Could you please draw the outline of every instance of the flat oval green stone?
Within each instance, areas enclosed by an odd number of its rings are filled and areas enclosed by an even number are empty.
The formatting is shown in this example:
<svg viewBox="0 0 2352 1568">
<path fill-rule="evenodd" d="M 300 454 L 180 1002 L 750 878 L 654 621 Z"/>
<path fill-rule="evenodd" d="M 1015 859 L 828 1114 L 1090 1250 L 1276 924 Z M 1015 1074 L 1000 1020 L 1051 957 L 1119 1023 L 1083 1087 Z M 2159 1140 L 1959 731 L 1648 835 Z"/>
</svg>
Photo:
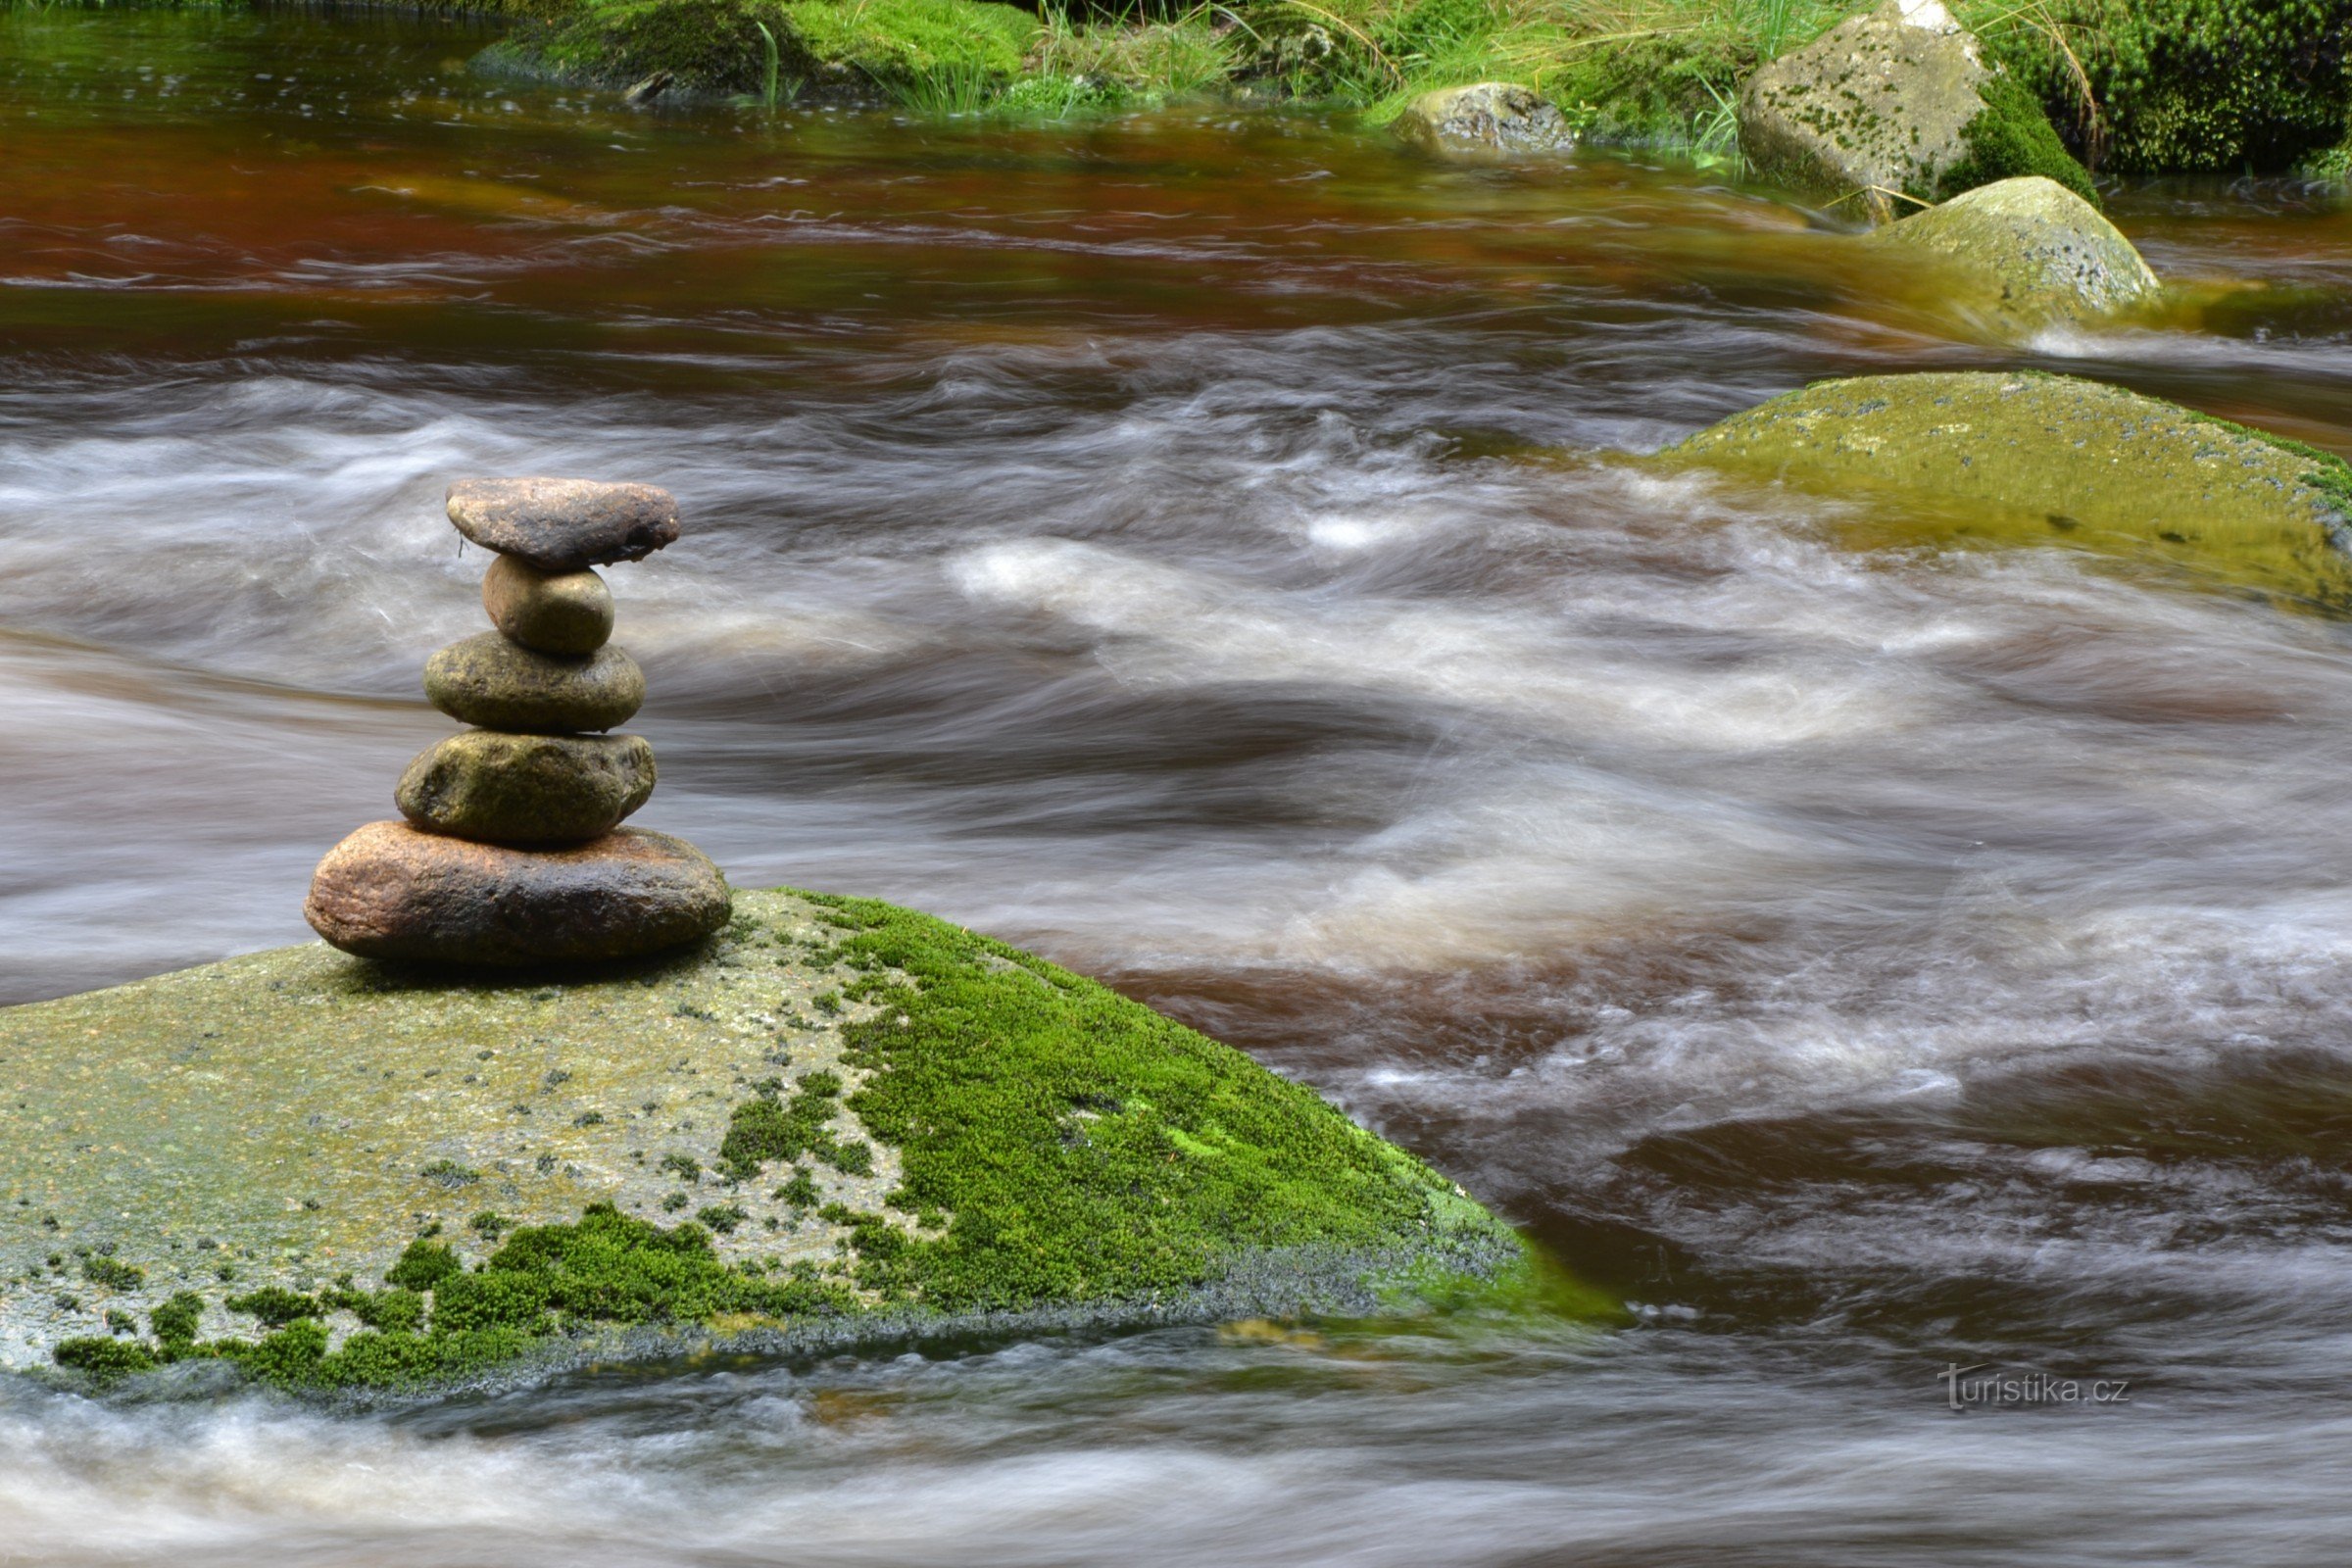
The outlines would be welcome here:
<svg viewBox="0 0 2352 1568">
<path fill-rule="evenodd" d="M 643 671 L 625 652 L 610 645 L 585 658 L 536 653 L 493 631 L 466 639 L 435 652 L 424 667 L 424 691 L 432 705 L 452 717 L 486 728 L 519 733 L 560 734 L 608 730 L 627 721 L 640 709 L 646 692 Z"/>
<path fill-rule="evenodd" d="M 492 843 L 526 845 L 584 841 L 605 834 L 644 805 L 655 787 L 657 775 L 652 746 L 641 735 L 556 736 L 521 734 L 476 729 L 446 739 L 417 757 L 404 773 L 394 796 L 399 809 L 415 825 L 436 832 Z"/>
<path fill-rule="evenodd" d="M 592 569 L 559 573 L 544 573 L 516 558 L 501 556 L 491 565 L 482 584 L 482 602 L 494 625 L 511 640 L 541 653 L 577 657 L 592 654 L 609 642 L 614 619 L 613 598 L 601 576 Z"/>
</svg>

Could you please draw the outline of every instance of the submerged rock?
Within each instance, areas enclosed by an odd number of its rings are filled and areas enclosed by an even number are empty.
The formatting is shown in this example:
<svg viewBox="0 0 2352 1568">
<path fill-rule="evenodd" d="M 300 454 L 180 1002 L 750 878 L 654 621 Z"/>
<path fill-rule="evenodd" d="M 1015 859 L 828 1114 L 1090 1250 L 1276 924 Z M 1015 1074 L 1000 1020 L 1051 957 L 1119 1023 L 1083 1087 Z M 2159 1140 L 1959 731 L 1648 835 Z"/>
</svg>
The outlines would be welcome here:
<svg viewBox="0 0 2352 1568">
<path fill-rule="evenodd" d="M 2096 197 L 2087 174 L 2066 150 L 2030 91 L 1985 55 L 1977 39 L 1957 24 L 1938 0 L 1886 0 L 1878 10 L 1845 21 L 1814 42 L 1758 68 L 1743 86 L 1737 109 L 1741 151 L 1761 175 L 1855 209 L 1878 222 L 1892 218 L 1904 200 L 1933 203 L 1992 180 L 2031 173 L 2051 177 L 2088 200 Z"/>
<path fill-rule="evenodd" d="M 1512 83 L 1489 82 L 1425 92 L 1408 103 L 1392 123 L 1392 132 L 1411 145 L 1433 153 L 1475 151 L 1513 153 L 1553 150 L 1574 144 L 1574 134 L 1559 109 L 1532 90 Z"/>
<path fill-rule="evenodd" d="M 2352 562 L 2341 548 L 2352 525 L 2352 466 L 2316 449 L 2101 383 L 2045 374 L 1966 372 L 1876 376 L 1819 382 L 1730 417 L 1650 460 L 1670 466 L 1701 465 L 1840 497 L 1901 495 L 1906 503 L 1892 527 L 1875 511 L 1865 525 L 1875 542 L 2053 543 L 2176 565 L 2199 577 L 2335 612 L 2352 608 Z"/>
<path fill-rule="evenodd" d="M 2005 336 L 2024 337 L 2056 324 L 2089 324 L 2157 299 L 2163 287 L 2134 247 L 2090 203 L 2044 176 L 2021 176 L 1984 185 L 1863 236 L 1862 243 L 1882 250 L 1918 256 L 1935 268 L 1939 295 L 1948 306 L 1974 318 Z"/>
<path fill-rule="evenodd" d="M 329 852 L 317 868 L 304 912 L 313 929 L 347 953 L 375 958 L 476 967 L 588 963 L 640 956 L 692 943 L 718 928 L 728 918 L 729 893 L 720 870 L 690 844 L 667 835 L 624 828 L 571 848 L 512 848 L 417 830 L 404 821 L 364 825 Z"/>
<path fill-rule="evenodd" d="M 518 734 L 477 729 L 445 739 L 414 760 L 396 787 L 395 804 L 411 822 L 431 831 L 489 842 L 524 845 L 585 841 L 605 834 L 647 803 L 657 783 L 653 747 L 642 737 L 633 735 L 557 736 Z"/>
<path fill-rule="evenodd" d="M 292 1387 L 413 1384 L 721 1344 L 779 1350 L 911 1332 L 1197 1321 L 1311 1311 L 1386 1316 L 1531 1289 L 1539 1277 L 1519 1239 L 1448 1181 L 1250 1058 L 1063 969 L 931 918 L 877 903 L 777 892 L 740 894 L 733 925 L 691 957 L 575 980 L 446 984 L 310 946 L 265 953 L 86 996 L 0 1010 L 0 1086 L 26 1109 L 0 1147 L 0 1365 L 75 1365 L 101 1377 L 169 1361 L 215 1360 Z"/>
<path fill-rule="evenodd" d="M 608 642 L 615 619 L 612 595 L 601 576 L 592 569 L 546 574 L 514 557 L 501 555 L 491 564 L 482 585 L 482 605 L 498 630 L 516 643 L 543 654 L 577 657 L 593 654 Z"/>
<path fill-rule="evenodd" d="M 532 651 L 497 632 L 487 632 L 448 645 L 430 656 L 424 666 L 423 686 L 427 698 L 438 710 L 466 723 L 511 731 L 559 734 L 607 730 L 626 722 L 641 708 L 647 688 L 642 668 L 622 650 L 609 644 L 587 658 L 565 658 Z"/>
<path fill-rule="evenodd" d="M 453 525 L 468 540 L 549 573 L 571 572 L 595 565 L 642 559 L 677 540 L 680 525 L 675 501 L 668 492 L 649 485 L 561 478 L 528 477 L 462 480 L 449 487 L 446 512 Z"/>
</svg>

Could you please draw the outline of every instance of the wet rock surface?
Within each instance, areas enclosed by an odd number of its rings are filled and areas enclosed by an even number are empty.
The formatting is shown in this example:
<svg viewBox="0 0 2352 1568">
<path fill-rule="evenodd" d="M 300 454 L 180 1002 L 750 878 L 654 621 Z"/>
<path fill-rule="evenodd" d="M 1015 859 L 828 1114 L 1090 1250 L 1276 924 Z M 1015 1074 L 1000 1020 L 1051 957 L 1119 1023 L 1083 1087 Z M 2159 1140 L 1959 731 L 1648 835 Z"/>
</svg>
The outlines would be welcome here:
<svg viewBox="0 0 2352 1568">
<path fill-rule="evenodd" d="M 1984 185 L 1866 235 L 1862 243 L 1890 254 L 1918 258 L 1937 271 L 1949 304 L 2007 337 L 2027 336 L 2053 325 L 2088 325 L 2157 299 L 2163 285 L 2131 242 L 2091 205 L 2047 177 L 2025 176 Z"/>
<path fill-rule="evenodd" d="M 628 721 L 641 708 L 647 688 L 642 670 L 625 651 L 610 644 L 582 659 L 539 653 L 493 631 L 465 639 L 436 652 L 425 663 L 424 693 L 437 709 L 461 721 L 494 729 L 530 733 L 577 733 L 607 730 Z"/>
<path fill-rule="evenodd" d="M 1246 1056 L 1033 956 L 892 906 L 775 890 L 740 895 L 736 920 L 678 956 L 597 970 L 475 976 L 369 962 L 316 945 L 275 950 L 96 993 L 0 1010 L 0 1087 L 20 1112 L 0 1152 L 0 1366 L 44 1367 L 62 1342 L 98 1340 L 156 1360 L 172 1352 L 158 1322 L 179 1301 L 182 1343 L 244 1343 L 252 1373 L 284 1382 L 473 1372 L 500 1358 L 650 1357 L 746 1333 L 838 1344 L 980 1306 L 999 1335 L 1030 1312 L 1042 1326 L 1216 1320 L 1319 1306 L 1376 1316 L 1427 1310 L 1413 1283 L 1525 1277 L 1518 1239 L 1450 1183 Z M 648 1298 L 619 1278 L 552 1280 L 518 1227 L 583 1227 L 592 1222 L 655 1257 L 667 1284 Z M 501 854 L 382 824 L 365 831 L 466 852 Z M 515 1289 L 554 1285 L 553 1302 L 514 1309 Z M 991 1282 L 983 1302 L 956 1285 L 976 1268 Z M 668 1295 L 687 1268 L 703 1304 Z M 182 1360 L 165 1378 L 227 1364 Z M 233 1375 L 181 1392 L 229 1393 Z"/>
<path fill-rule="evenodd" d="M 413 824 L 431 831 L 489 842 L 520 845 L 580 842 L 606 834 L 646 803 L 658 781 L 653 749 L 644 738 L 633 735 L 561 736 L 517 734 L 476 729 L 446 739 L 415 759 L 396 789 L 396 805 Z"/>
<path fill-rule="evenodd" d="M 568 572 L 599 564 L 640 560 L 675 541 L 679 535 L 678 508 L 668 492 L 649 485 L 564 478 L 527 477 L 464 480 L 450 486 L 446 507 L 451 521 L 466 539 L 549 573 Z"/>
<path fill-rule="evenodd" d="M 1867 503 L 1873 496 L 1904 498 L 1898 517 L 1867 510 L 1855 525 L 1865 543 L 1961 542 L 2056 545 L 2176 566 L 2195 579 L 2336 611 L 2352 609 L 2352 559 L 2338 546 L 2352 520 L 2352 466 L 2315 449 L 2102 383 L 2034 372 L 1962 372 L 1869 376 L 1819 382 L 1734 416 L 1648 460 L 1667 467 L 1697 465 Z"/>
<path fill-rule="evenodd" d="M 1399 139 L 1426 152 L 1442 154 L 1544 152 L 1572 146 L 1576 137 L 1559 110 L 1533 90 L 1511 83 L 1489 82 L 1431 91 L 1414 98 L 1399 114 L 1390 128 Z"/>
<path fill-rule="evenodd" d="M 484 609 L 499 631 L 519 645 L 544 654 L 578 657 L 593 654 L 609 641 L 614 621 L 613 600 L 602 577 L 592 570 L 546 574 L 512 556 L 500 556 L 485 574 L 482 591 Z"/>
<path fill-rule="evenodd" d="M 684 840 L 627 828 L 571 848 L 529 850 L 465 840 L 388 820 L 364 826 L 330 851 L 316 872 L 304 913 L 314 928 L 339 949 L 363 956 L 423 963 L 498 967 L 542 964 L 579 964 L 638 956 L 692 942 L 717 929 L 728 919 L 729 890 L 719 869 Z"/>
</svg>

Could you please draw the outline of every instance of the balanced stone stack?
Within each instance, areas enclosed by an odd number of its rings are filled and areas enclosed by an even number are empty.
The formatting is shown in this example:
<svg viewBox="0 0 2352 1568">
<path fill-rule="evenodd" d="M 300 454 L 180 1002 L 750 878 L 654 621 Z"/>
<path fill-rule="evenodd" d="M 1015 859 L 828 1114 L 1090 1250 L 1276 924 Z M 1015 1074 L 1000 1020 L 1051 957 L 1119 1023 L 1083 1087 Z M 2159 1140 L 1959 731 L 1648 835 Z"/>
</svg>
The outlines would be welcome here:
<svg viewBox="0 0 2352 1568">
<path fill-rule="evenodd" d="M 437 709 L 475 727 L 433 746 L 409 764 L 394 797 L 405 820 L 370 823 L 342 842 L 318 866 L 305 911 L 312 926 L 337 948 L 373 958 L 506 966 L 610 960 L 659 952 L 707 936 L 729 918 L 730 895 L 718 867 L 684 840 L 617 825 L 645 804 L 657 781 L 652 747 L 640 736 L 610 733 L 636 713 L 646 692 L 642 669 L 610 641 L 612 596 L 594 566 L 642 559 L 679 536 L 676 503 L 665 491 L 642 485 L 528 478 L 462 481 L 449 489 L 448 515 L 463 536 L 498 554 L 483 582 L 482 600 L 496 630 L 450 644 L 427 661 L 423 688 Z"/>
</svg>

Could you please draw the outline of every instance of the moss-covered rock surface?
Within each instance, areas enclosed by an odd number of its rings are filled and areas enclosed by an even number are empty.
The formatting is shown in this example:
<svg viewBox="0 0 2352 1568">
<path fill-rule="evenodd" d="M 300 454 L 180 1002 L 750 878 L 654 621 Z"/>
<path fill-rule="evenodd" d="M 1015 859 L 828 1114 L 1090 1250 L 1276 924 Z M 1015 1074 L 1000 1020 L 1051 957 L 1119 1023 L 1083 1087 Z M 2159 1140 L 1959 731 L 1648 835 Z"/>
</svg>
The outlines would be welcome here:
<svg viewBox="0 0 2352 1568">
<path fill-rule="evenodd" d="M 1197 1320 L 1310 1311 L 1378 1315 L 1531 1286 L 1534 1266 L 1518 1239 L 1448 1181 L 1242 1054 L 1054 965 L 943 922 L 878 903 L 779 892 L 739 894 L 733 926 L 685 957 L 602 977 L 462 983 L 383 968 L 318 946 L 284 949 L 0 1014 L 0 1364 L 101 1379 L 189 1362 L 301 1388 L 408 1386 L 725 1343 L 779 1349 L 936 1329 Z"/>
<path fill-rule="evenodd" d="M 1946 311 L 1962 317 L 1997 340 L 2025 339 L 2052 326 L 2096 324 L 2158 300 L 2162 285 L 2132 243 L 2087 202 L 2051 180 L 2030 175 L 1984 185 L 1863 236 L 1858 243 L 1916 267 L 1921 274 L 1913 286 L 1933 289 Z"/>
<path fill-rule="evenodd" d="M 2046 374 L 1963 372 L 1862 377 L 1819 382 L 1726 419 L 1650 460 L 1668 466 L 1699 466 L 1864 503 L 1844 521 L 1854 542 L 1870 545 L 2051 544 L 2175 566 L 2192 578 L 2340 612 L 2352 609 L 2352 562 L 2343 549 L 2352 519 L 2352 466 L 2313 448 L 2105 384 Z"/>
</svg>

